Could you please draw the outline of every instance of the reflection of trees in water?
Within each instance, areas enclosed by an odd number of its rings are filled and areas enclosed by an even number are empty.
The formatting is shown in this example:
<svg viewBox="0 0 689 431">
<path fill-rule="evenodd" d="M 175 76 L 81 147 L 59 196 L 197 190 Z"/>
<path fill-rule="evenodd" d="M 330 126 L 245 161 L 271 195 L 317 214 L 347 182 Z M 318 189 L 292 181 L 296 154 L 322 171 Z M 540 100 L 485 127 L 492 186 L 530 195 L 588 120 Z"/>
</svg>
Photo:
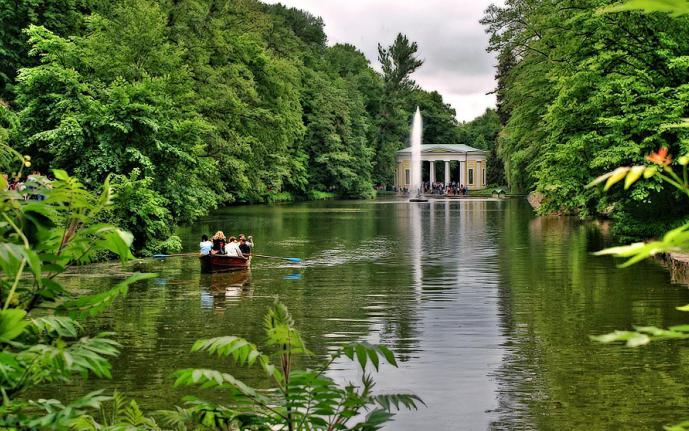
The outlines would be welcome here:
<svg viewBox="0 0 689 431">
<path fill-rule="evenodd" d="M 507 339 L 502 367 L 495 373 L 499 386 L 499 419 L 492 424 L 492 429 L 657 429 L 663 424 L 686 418 L 683 411 L 689 396 L 685 363 L 689 350 L 685 346 L 659 343 L 639 349 L 629 349 L 619 346 L 602 346 L 589 342 L 587 335 L 602 333 L 643 323 L 665 326 L 682 322 L 683 316 L 673 307 L 689 302 L 689 292 L 668 284 L 668 275 L 652 263 L 645 263 L 629 269 L 616 269 L 610 259 L 590 256 L 590 252 L 602 245 L 603 239 L 598 231 L 569 218 L 532 218 L 530 209 L 514 205 L 505 214 L 504 237 L 500 245 L 502 279 L 500 285 L 500 312 L 504 335 Z"/>
</svg>

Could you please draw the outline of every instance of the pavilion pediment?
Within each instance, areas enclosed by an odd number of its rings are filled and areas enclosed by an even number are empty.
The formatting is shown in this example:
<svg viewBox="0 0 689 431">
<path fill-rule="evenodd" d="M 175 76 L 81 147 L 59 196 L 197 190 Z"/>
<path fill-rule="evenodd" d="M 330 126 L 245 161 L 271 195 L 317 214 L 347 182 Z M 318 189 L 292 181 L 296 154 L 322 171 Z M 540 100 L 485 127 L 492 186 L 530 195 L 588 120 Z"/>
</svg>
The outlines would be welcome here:
<svg viewBox="0 0 689 431">
<path fill-rule="evenodd" d="M 448 149 L 436 148 L 435 149 L 431 149 L 423 151 L 421 152 L 424 153 L 439 153 L 456 152 Z"/>
</svg>

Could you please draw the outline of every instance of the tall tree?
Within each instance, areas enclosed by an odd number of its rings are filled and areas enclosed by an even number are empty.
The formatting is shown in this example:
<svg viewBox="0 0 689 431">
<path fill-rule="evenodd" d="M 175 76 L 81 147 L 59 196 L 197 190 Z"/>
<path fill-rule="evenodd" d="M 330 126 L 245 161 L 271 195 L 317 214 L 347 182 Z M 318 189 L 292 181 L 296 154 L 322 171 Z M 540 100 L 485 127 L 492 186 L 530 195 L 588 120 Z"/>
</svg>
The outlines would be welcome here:
<svg viewBox="0 0 689 431">
<path fill-rule="evenodd" d="M 377 124 L 378 132 L 376 143 L 376 156 L 374 161 L 375 183 L 386 184 L 391 183 L 394 173 L 395 151 L 403 148 L 408 137 L 410 113 L 405 112 L 403 98 L 417 87 L 411 76 L 424 62 L 417 56 L 418 46 L 416 42 L 410 42 L 406 36 L 400 33 L 395 39 L 392 45 L 386 48 L 379 44 L 378 49 L 378 59 L 383 70 L 384 96 Z"/>
</svg>

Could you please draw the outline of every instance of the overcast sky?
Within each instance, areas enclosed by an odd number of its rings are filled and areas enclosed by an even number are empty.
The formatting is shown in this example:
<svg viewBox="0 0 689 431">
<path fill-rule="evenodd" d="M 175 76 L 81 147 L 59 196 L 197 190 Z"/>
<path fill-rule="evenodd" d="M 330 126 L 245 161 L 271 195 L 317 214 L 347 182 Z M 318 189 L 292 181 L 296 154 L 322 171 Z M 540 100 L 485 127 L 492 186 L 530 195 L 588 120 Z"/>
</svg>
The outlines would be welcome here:
<svg viewBox="0 0 689 431">
<path fill-rule="evenodd" d="M 481 114 L 486 108 L 495 106 L 495 96 L 486 94 L 494 89 L 494 56 L 485 52 L 488 38 L 479 22 L 485 8 L 496 0 L 279 0 L 263 0 L 269 3 L 280 3 L 305 10 L 323 18 L 329 44 L 350 42 L 362 51 L 377 69 L 377 43 L 389 46 L 398 32 L 406 34 L 410 39 L 418 43 L 420 56 L 426 63 L 412 76 L 425 90 L 435 90 L 442 94 L 445 101 L 455 107 L 459 121 L 468 121 Z"/>
</svg>

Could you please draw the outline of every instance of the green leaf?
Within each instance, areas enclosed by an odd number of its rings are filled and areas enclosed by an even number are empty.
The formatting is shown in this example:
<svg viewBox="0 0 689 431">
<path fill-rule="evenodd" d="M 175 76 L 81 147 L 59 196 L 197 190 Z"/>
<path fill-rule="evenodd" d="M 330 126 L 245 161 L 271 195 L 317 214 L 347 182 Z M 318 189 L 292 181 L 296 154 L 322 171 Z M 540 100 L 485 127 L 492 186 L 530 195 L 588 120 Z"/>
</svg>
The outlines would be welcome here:
<svg viewBox="0 0 689 431">
<path fill-rule="evenodd" d="M 48 316 L 37 318 L 32 320 L 32 324 L 38 333 L 55 333 L 58 337 L 75 338 L 77 337 L 82 329 L 81 325 L 77 322 L 70 318 L 65 316 Z"/>
<path fill-rule="evenodd" d="M 0 311 L 0 342 L 7 342 L 13 340 L 21 335 L 29 324 L 29 322 L 24 319 L 27 313 L 23 310 L 19 309 L 8 309 Z"/>
<path fill-rule="evenodd" d="M 615 184 L 624 178 L 627 174 L 630 169 L 629 167 L 619 167 L 615 169 L 607 180 L 604 187 L 604 191 L 608 190 Z"/>
<path fill-rule="evenodd" d="M 253 397 L 259 397 L 255 389 L 247 385 L 230 374 L 210 369 L 183 369 L 175 373 L 176 378 L 174 386 L 193 385 L 199 385 L 203 388 L 208 388 L 228 386 L 238 389 L 242 394 Z"/>
<path fill-rule="evenodd" d="M 648 335 L 644 334 L 635 334 L 634 336 L 629 338 L 626 343 L 627 347 L 636 347 L 644 345 L 650 343 L 651 339 Z"/>
<path fill-rule="evenodd" d="M 383 355 L 388 363 L 396 367 L 398 366 L 394 355 L 391 350 L 384 346 L 379 346 L 379 350 Z"/>
<path fill-rule="evenodd" d="M 252 366 L 258 359 L 265 370 L 268 363 L 268 358 L 259 351 L 255 345 L 240 337 L 232 336 L 225 336 L 208 339 L 201 339 L 196 341 L 193 345 L 191 351 L 194 352 L 201 352 L 205 351 L 211 354 L 223 357 L 231 356 L 237 365 L 243 365 Z"/>
<path fill-rule="evenodd" d="M 618 4 L 609 6 L 599 9 L 599 13 L 609 13 L 639 10 L 648 13 L 662 12 L 670 14 L 674 16 L 679 16 L 689 14 L 689 3 L 685 0 L 628 0 Z"/>
<path fill-rule="evenodd" d="M 356 352 L 357 359 L 363 371 L 364 369 L 365 371 L 368 356 L 366 347 L 360 344 L 357 344 L 355 348 Z M 374 354 L 375 356 L 375 352 L 373 352 Z"/>
<path fill-rule="evenodd" d="M 682 325 L 677 325 L 669 327 L 669 330 L 673 331 L 682 332 L 689 332 L 689 324 L 686 324 Z"/>
<path fill-rule="evenodd" d="M 157 277 L 157 274 L 151 273 L 137 273 L 119 283 L 111 289 L 107 291 L 92 295 L 84 295 L 72 300 L 67 301 L 62 305 L 58 307 L 57 311 L 68 314 L 73 317 L 83 317 L 96 315 L 108 308 L 117 297 L 124 295 L 128 292 L 128 287 L 132 284 L 140 281 Z"/>
<path fill-rule="evenodd" d="M 642 166 L 633 166 L 630 170 L 626 177 L 625 181 L 624 190 L 628 189 L 640 178 L 646 167 L 641 165 Z"/>
</svg>

